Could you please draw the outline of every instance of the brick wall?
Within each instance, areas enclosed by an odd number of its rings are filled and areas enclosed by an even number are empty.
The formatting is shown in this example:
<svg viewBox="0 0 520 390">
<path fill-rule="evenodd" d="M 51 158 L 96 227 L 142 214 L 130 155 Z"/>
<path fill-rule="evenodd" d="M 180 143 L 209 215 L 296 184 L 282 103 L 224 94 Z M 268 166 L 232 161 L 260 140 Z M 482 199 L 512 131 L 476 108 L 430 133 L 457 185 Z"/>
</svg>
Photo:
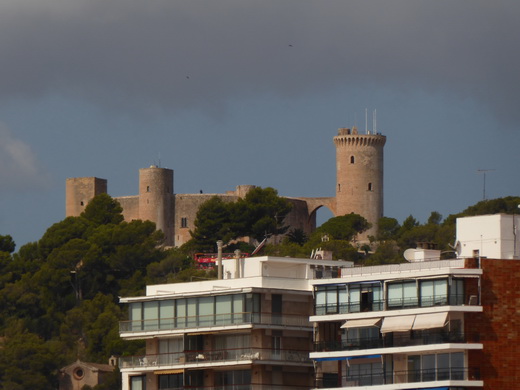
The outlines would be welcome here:
<svg viewBox="0 0 520 390">
<path fill-rule="evenodd" d="M 478 332 L 485 349 L 481 351 L 470 351 L 468 361 L 469 367 L 480 367 L 481 377 L 484 382 L 484 389 L 515 389 L 520 387 L 520 370 L 519 366 L 520 352 L 520 260 L 506 260 L 482 259 L 481 264 L 483 271 L 481 286 L 483 313 L 466 314 L 465 328 L 466 332 Z"/>
</svg>

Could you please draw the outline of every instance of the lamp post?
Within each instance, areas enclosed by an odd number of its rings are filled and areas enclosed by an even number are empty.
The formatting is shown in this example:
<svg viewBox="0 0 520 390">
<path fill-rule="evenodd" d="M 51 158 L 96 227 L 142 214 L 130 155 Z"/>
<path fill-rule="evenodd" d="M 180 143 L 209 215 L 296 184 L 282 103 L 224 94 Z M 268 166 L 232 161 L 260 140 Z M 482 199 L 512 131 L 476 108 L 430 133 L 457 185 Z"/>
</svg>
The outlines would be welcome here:
<svg viewBox="0 0 520 390">
<path fill-rule="evenodd" d="M 218 278 L 219 280 L 222 279 L 222 253 L 223 241 L 221 240 L 219 240 L 216 242 L 218 251 L 217 258 L 217 266 Z"/>
</svg>

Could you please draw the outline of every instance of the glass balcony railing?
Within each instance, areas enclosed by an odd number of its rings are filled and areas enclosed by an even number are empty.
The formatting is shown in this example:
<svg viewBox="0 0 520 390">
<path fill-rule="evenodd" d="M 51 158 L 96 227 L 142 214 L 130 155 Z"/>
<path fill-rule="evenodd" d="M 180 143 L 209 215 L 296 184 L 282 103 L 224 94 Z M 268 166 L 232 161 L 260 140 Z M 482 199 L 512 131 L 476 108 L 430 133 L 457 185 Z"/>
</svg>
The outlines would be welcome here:
<svg viewBox="0 0 520 390">
<path fill-rule="evenodd" d="M 451 305 L 454 306 L 460 306 L 465 304 L 464 295 L 453 295 L 445 295 L 427 296 L 407 298 L 403 298 L 365 302 L 338 303 L 326 304 L 319 304 L 315 305 L 315 315 L 343 314 L 364 312 L 368 312 L 388 310 L 394 310 L 414 308 Z"/>
<path fill-rule="evenodd" d="M 378 338 L 362 338 L 349 340 L 316 342 L 314 345 L 314 352 L 359 350 L 368 349 L 397 347 L 438 344 L 447 343 L 463 343 L 472 342 L 476 343 L 480 341 L 480 334 L 464 334 L 458 331 L 426 330 L 422 331 L 416 331 L 412 334 L 408 333 L 404 334 L 390 333 Z"/>
<path fill-rule="evenodd" d="M 157 331 L 220 326 L 251 324 L 256 325 L 270 325 L 288 327 L 295 327 L 312 328 L 308 315 L 296 315 L 263 313 L 229 313 L 227 314 L 203 315 L 188 317 L 182 317 L 140 320 L 124 321 L 120 322 L 120 333 Z"/>
<path fill-rule="evenodd" d="M 335 386 L 343 388 L 369 386 L 378 386 L 390 384 L 399 384 L 443 381 L 452 380 L 465 381 L 480 380 L 480 372 L 477 368 L 455 367 L 446 367 L 448 368 L 426 369 L 416 370 L 398 371 L 391 373 L 377 373 L 367 374 L 347 375 L 342 378 L 342 383 Z M 317 388 L 322 388 L 325 386 L 320 386 Z M 331 387 L 329 384 L 327 387 Z"/>
<path fill-rule="evenodd" d="M 151 354 L 143 356 L 121 357 L 118 365 L 123 369 L 140 367 L 144 368 L 165 367 L 172 367 L 180 365 L 195 363 L 205 364 L 207 363 L 237 361 L 241 362 L 261 360 L 262 361 L 275 361 L 300 363 L 306 363 L 310 364 L 309 351 L 295 350 L 284 350 L 253 348 L 241 348 L 237 349 L 227 349 L 204 351 L 187 351 L 175 353 L 159 354 Z"/>
</svg>

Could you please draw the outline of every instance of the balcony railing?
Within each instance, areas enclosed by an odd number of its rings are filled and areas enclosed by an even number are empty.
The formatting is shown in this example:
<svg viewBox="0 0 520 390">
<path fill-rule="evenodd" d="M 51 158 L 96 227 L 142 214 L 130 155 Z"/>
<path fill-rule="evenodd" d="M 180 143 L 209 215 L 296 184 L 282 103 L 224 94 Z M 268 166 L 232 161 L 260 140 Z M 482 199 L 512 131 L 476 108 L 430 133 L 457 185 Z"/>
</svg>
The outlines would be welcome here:
<svg viewBox="0 0 520 390">
<path fill-rule="evenodd" d="M 480 372 L 478 368 L 452 367 L 446 367 L 448 368 L 429 369 L 398 371 L 386 374 L 381 372 L 377 373 L 368 374 L 348 375 L 343 377 L 342 384 L 333 387 L 343 387 L 379 386 L 387 384 L 426 382 L 444 381 L 451 380 L 463 381 L 472 380 L 480 380 Z"/>
<path fill-rule="evenodd" d="M 159 354 L 151 354 L 143 356 L 121 357 L 119 363 L 121 368 L 135 368 L 140 367 L 144 368 L 151 367 L 169 367 L 187 364 L 198 363 L 202 364 L 218 362 L 267 360 L 282 361 L 288 363 L 292 362 L 297 363 L 311 363 L 309 356 L 309 351 L 295 350 L 283 350 L 252 348 L 241 348 L 239 349 L 228 349 L 205 351 L 188 351 L 175 353 Z"/>
<path fill-rule="evenodd" d="M 188 387 L 176 389 L 165 389 L 168 390 L 204 390 L 309 390 L 309 386 L 288 386 L 265 384 L 239 384 L 235 385 L 214 386 L 204 387 Z"/>
<path fill-rule="evenodd" d="M 302 327 L 311 328 L 308 315 L 296 315 L 263 313 L 255 313 L 246 312 L 242 313 L 235 313 L 182 317 L 140 320 L 124 321 L 120 322 L 120 333 L 140 332 L 183 329 L 220 326 L 251 324 L 256 325 L 269 325 L 289 327 Z"/>
<path fill-rule="evenodd" d="M 335 341 L 326 341 L 314 343 L 315 352 L 334 351 L 342 351 L 395 347 L 453 343 L 479 342 L 480 338 L 479 334 L 469 334 L 465 335 L 459 331 L 424 330 L 422 331 L 415 331 L 412 335 L 406 334 L 389 333 L 382 337 L 378 338 L 362 338 L 349 340 Z"/>
<path fill-rule="evenodd" d="M 464 305 L 464 295 L 446 295 L 426 296 L 420 297 L 392 299 L 388 300 L 379 300 L 366 303 L 366 302 L 323 304 L 315 305 L 315 315 L 342 314 L 377 311 L 388 310 L 393 310 L 426 307 L 451 305 L 456 306 Z"/>
</svg>

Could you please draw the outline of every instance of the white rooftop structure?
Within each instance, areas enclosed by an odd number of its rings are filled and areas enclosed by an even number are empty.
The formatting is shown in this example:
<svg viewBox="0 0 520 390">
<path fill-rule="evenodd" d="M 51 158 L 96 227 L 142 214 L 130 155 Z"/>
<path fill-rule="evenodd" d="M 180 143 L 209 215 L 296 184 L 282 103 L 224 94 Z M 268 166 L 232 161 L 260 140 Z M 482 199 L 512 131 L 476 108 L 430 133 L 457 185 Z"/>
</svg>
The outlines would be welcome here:
<svg viewBox="0 0 520 390">
<path fill-rule="evenodd" d="M 456 238 L 456 248 L 458 256 L 463 258 L 472 257 L 484 257 L 496 259 L 520 259 L 520 238 L 517 233 L 520 222 L 520 215 L 498 214 L 493 215 L 486 215 L 457 218 Z"/>
</svg>

